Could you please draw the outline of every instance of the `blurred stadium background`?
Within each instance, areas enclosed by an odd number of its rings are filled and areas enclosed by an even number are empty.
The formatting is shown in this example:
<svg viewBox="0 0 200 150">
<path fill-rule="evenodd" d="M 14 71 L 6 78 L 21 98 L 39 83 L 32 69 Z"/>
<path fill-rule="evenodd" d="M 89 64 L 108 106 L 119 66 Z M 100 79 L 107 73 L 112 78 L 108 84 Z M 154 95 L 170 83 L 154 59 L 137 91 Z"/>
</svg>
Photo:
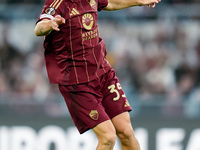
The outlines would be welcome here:
<svg viewBox="0 0 200 150">
<path fill-rule="evenodd" d="M 131 117 L 138 138 L 141 144 L 142 150 L 200 150 L 200 146 L 199 142 L 200 136 L 200 0 L 164 0 L 153 9 L 145 7 L 135 7 L 113 12 L 99 12 L 99 26 L 100 34 L 106 43 L 108 54 L 108 60 L 115 70 L 132 107 Z M 96 140 L 93 133 L 89 132 L 80 136 L 74 128 L 63 99 L 58 92 L 56 85 L 50 85 L 46 73 L 43 55 L 43 37 L 35 37 L 34 32 L 35 22 L 41 11 L 43 6 L 44 0 L 1 0 L 0 3 L 0 112 L 0 150 L 95 150 Z M 114 150 L 119 150 L 119 144 L 117 144 Z"/>
</svg>

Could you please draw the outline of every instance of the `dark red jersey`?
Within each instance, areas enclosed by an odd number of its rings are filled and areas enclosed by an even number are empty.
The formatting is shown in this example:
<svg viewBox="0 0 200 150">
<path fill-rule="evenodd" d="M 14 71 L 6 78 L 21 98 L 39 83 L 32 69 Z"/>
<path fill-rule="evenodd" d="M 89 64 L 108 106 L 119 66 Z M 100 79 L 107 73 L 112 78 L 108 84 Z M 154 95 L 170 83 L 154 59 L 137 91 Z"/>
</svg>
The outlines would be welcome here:
<svg viewBox="0 0 200 150">
<path fill-rule="evenodd" d="M 104 41 L 99 37 L 98 27 L 97 22 L 97 12 L 103 9 L 108 4 L 107 0 L 46 0 L 45 5 L 37 21 L 39 21 L 45 18 L 52 19 L 56 15 L 60 15 L 65 18 L 66 22 L 65 24 L 60 25 L 60 31 L 53 31 L 45 37 L 44 45 L 45 51 L 45 57 L 47 70 L 49 78 L 51 83 L 55 83 L 63 85 L 70 85 L 83 83 L 88 82 L 95 79 L 99 77 L 110 69 L 110 65 L 106 59 L 106 50 Z"/>
</svg>

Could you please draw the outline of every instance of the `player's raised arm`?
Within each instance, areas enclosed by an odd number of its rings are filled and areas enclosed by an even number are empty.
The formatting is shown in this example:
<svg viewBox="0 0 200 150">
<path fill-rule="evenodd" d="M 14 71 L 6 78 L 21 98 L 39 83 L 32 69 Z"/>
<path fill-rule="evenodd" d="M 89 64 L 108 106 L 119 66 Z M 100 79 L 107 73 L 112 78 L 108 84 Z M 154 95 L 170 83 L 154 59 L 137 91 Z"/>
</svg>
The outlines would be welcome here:
<svg viewBox="0 0 200 150">
<path fill-rule="evenodd" d="M 162 0 L 108 0 L 108 5 L 103 9 L 108 11 L 117 10 L 118 10 L 134 6 L 141 6 L 145 5 L 155 7 L 155 3 L 156 4 Z"/>
<path fill-rule="evenodd" d="M 35 30 L 34 31 L 36 36 L 43 36 L 48 34 L 53 30 L 60 31 L 59 26 L 60 25 L 64 23 L 65 23 L 65 19 L 59 15 L 55 16 L 52 20 L 46 19 L 44 19 L 37 23 L 35 27 Z"/>
</svg>

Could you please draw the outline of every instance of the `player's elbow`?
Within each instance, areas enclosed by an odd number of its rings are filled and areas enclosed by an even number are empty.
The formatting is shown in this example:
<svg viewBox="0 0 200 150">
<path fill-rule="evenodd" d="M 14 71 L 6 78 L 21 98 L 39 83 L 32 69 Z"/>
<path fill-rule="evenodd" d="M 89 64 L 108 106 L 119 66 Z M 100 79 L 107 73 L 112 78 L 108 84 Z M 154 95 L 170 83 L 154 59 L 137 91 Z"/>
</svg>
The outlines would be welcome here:
<svg viewBox="0 0 200 150">
<path fill-rule="evenodd" d="M 114 7 L 112 3 L 107 3 L 109 4 L 105 7 L 104 8 L 103 10 L 107 11 L 111 11 L 118 10 L 118 9 Z"/>
<path fill-rule="evenodd" d="M 104 9 L 104 10 L 109 11 L 113 11 L 123 9 L 131 6 L 131 4 L 129 4 L 129 1 L 125 1 L 121 2 L 121 1 L 116 2 L 112 0 L 109 0 L 108 3 L 108 4 Z"/>
</svg>

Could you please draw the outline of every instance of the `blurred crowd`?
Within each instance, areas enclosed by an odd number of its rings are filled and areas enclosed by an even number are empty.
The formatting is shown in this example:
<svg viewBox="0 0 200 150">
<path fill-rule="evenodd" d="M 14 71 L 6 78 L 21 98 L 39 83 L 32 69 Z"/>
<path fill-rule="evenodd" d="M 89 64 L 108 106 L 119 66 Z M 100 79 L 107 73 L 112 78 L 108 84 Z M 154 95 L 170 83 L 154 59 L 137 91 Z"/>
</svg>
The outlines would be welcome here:
<svg viewBox="0 0 200 150">
<path fill-rule="evenodd" d="M 100 34 L 106 43 L 108 53 L 107 57 L 110 63 L 116 71 L 117 75 L 129 101 L 136 100 L 139 95 L 139 100 L 147 103 L 151 100 L 155 102 L 157 97 L 161 96 L 162 102 L 166 103 L 162 111 L 166 114 L 175 114 L 184 113 L 183 110 L 187 110 L 186 115 L 193 117 L 200 114 L 200 24 L 198 20 L 173 20 L 161 18 L 157 20 L 142 21 L 114 22 L 106 20 L 99 21 L 99 26 Z M 53 95 L 58 93 L 57 85 L 50 85 L 47 76 L 44 59 L 43 37 L 35 37 L 34 31 L 35 20 L 6 21 L 0 20 L 0 97 L 3 95 L 13 95 L 19 97 L 18 99 L 33 99 L 39 102 L 47 100 L 54 99 Z M 188 106 L 183 108 L 182 102 Z M 3 0 L 11 3 L 13 0 Z"/>
<path fill-rule="evenodd" d="M 36 4 L 43 3 L 46 1 L 44 0 L 1 0 L 1 3 L 10 4 L 23 4 L 21 3 L 26 4 Z"/>
<path fill-rule="evenodd" d="M 0 43 L 0 94 L 2 93 L 10 95 L 11 94 L 19 93 L 24 96 L 29 98 L 32 97 L 38 99 L 36 100 L 41 100 L 46 99 L 49 93 L 52 93 L 51 88 L 54 89 L 53 85 L 49 87 L 49 81 L 48 81 L 45 67 L 43 49 L 43 41 L 44 37 L 40 37 L 36 38 L 34 34 L 34 26 L 35 22 L 33 21 L 28 23 L 16 22 L 18 23 L 5 22 L 1 22 L 0 30 L 1 34 Z"/>
<path fill-rule="evenodd" d="M 156 22 L 150 22 L 146 21 L 137 23 L 133 22 L 128 24 L 108 24 L 108 22 L 103 23 L 101 31 L 103 30 L 102 35 L 106 41 L 109 52 L 108 58 L 115 69 L 128 98 L 129 99 L 134 99 L 134 93 L 140 96 L 139 100 L 149 102 L 150 99 L 156 100 L 157 99 L 162 100 L 162 102 L 166 102 L 165 107 L 162 111 L 168 111 L 164 114 L 182 114 L 185 109 L 188 115 L 200 114 L 200 25 L 198 21 L 186 21 L 174 22 L 167 20 L 159 20 Z M 161 98 L 155 98 L 155 95 L 162 95 Z M 183 103 L 187 104 L 184 109 Z"/>
</svg>

